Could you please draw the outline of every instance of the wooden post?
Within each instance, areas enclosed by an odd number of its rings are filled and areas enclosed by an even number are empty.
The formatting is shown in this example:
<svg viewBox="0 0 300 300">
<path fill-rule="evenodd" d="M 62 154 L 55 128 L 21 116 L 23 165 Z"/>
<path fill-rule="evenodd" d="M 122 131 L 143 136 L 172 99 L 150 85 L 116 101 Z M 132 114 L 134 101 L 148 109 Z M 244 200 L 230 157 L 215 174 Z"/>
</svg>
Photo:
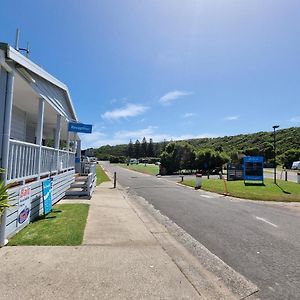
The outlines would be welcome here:
<svg viewBox="0 0 300 300">
<path fill-rule="evenodd" d="M 114 188 L 116 188 L 116 172 L 114 172 Z"/>
</svg>

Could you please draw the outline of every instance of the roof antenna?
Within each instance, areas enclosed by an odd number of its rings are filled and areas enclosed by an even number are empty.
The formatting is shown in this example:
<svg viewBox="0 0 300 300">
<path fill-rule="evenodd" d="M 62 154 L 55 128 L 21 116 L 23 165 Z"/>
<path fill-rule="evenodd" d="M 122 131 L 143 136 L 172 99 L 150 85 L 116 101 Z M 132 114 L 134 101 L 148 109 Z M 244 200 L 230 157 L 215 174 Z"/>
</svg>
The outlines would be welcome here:
<svg viewBox="0 0 300 300">
<path fill-rule="evenodd" d="M 25 51 L 26 53 L 26 57 L 29 58 L 30 51 L 29 46 L 29 42 L 27 42 L 27 47 L 25 48 L 19 48 L 19 42 L 20 32 L 19 28 L 17 28 L 16 33 L 15 45 L 15 49 L 19 52 L 21 51 Z"/>
<path fill-rule="evenodd" d="M 18 27 L 16 31 L 15 46 L 15 48 L 18 52 L 19 50 L 19 39 L 20 31 Z"/>
</svg>

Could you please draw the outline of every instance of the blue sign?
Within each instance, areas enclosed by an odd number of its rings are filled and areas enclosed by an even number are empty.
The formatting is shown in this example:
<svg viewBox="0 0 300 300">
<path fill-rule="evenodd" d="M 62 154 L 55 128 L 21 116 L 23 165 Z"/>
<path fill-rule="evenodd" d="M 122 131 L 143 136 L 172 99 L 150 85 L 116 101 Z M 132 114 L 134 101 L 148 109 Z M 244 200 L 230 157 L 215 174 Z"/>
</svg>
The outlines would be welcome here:
<svg viewBox="0 0 300 300">
<path fill-rule="evenodd" d="M 92 133 L 92 125 L 85 124 L 73 122 L 69 122 L 68 127 L 68 131 L 70 132 L 87 133 Z"/>
<path fill-rule="evenodd" d="M 52 181 L 50 178 L 43 181 L 43 201 L 44 213 L 45 215 L 52 211 Z"/>
<path fill-rule="evenodd" d="M 264 158 L 261 156 L 247 156 L 245 157 L 244 158 L 244 181 L 262 181 L 264 180 L 263 176 L 263 172 Z"/>
</svg>

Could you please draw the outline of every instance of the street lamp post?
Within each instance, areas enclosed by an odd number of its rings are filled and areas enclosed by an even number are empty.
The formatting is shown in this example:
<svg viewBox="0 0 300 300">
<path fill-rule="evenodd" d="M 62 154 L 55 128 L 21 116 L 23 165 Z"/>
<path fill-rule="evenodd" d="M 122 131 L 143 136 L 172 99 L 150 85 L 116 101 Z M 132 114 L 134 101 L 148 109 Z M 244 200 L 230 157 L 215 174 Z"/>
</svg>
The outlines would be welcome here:
<svg viewBox="0 0 300 300">
<path fill-rule="evenodd" d="M 276 129 L 279 128 L 279 125 L 274 125 L 273 127 L 272 125 L 273 130 L 274 130 L 273 135 L 274 141 L 273 139 L 274 143 L 274 184 L 276 184 Z"/>
</svg>

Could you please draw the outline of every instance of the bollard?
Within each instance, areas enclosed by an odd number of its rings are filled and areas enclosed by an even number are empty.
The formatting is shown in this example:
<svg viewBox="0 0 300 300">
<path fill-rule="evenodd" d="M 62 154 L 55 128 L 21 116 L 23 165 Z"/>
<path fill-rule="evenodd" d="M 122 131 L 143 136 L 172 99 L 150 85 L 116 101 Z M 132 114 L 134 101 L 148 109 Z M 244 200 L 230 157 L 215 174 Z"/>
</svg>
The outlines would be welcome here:
<svg viewBox="0 0 300 300">
<path fill-rule="evenodd" d="M 202 174 L 196 174 L 195 183 L 195 189 L 200 189 L 202 184 Z"/>
<path fill-rule="evenodd" d="M 116 188 L 116 172 L 114 172 L 114 188 Z"/>
<path fill-rule="evenodd" d="M 183 182 L 184 175 L 183 177 L 183 175 L 179 176 L 181 177 L 181 182 Z"/>
<path fill-rule="evenodd" d="M 285 170 L 285 181 L 287 181 L 287 170 Z"/>
<path fill-rule="evenodd" d="M 297 183 L 300 184 L 300 172 L 297 172 Z"/>
</svg>

